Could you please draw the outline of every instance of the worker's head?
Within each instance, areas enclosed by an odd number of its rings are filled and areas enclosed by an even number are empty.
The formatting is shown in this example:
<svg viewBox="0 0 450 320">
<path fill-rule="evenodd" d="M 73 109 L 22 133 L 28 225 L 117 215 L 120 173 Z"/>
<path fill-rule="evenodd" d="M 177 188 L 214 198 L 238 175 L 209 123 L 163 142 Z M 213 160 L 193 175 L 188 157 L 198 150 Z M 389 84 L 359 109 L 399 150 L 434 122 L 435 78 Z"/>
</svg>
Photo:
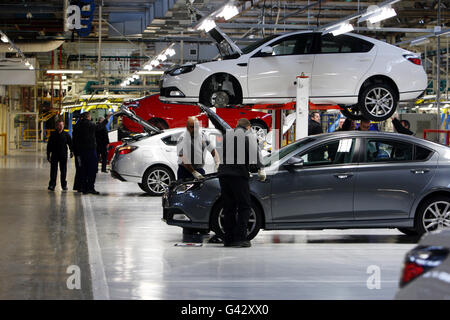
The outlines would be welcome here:
<svg viewBox="0 0 450 320">
<path fill-rule="evenodd" d="M 56 129 L 58 132 L 62 132 L 64 129 L 64 120 L 60 119 L 59 119 L 56 124 Z"/>
<path fill-rule="evenodd" d="M 84 112 L 81 114 L 81 118 L 84 119 L 91 120 L 91 116 L 90 112 Z"/>
<path fill-rule="evenodd" d="M 186 128 L 191 135 L 192 137 L 194 134 L 194 132 L 198 132 L 199 128 L 199 122 L 197 118 L 195 117 L 189 117 L 187 120 Z"/>
<path fill-rule="evenodd" d="M 249 120 L 245 118 L 242 118 L 238 120 L 237 125 L 238 127 L 242 127 L 248 130 L 251 128 L 251 124 Z"/>
<path fill-rule="evenodd" d="M 359 125 L 361 131 L 369 131 L 370 125 L 370 120 L 364 119 L 362 119 L 360 123 L 360 127 Z"/>
<path fill-rule="evenodd" d="M 99 117 L 98 120 L 99 123 L 101 123 L 106 119 L 103 117 Z"/>
<path fill-rule="evenodd" d="M 407 120 L 401 120 L 400 122 L 403 127 L 407 129 L 410 129 L 410 122 Z"/>
<path fill-rule="evenodd" d="M 320 113 L 318 112 L 312 112 L 310 115 L 310 119 L 319 123 L 320 123 L 321 119 Z"/>
<path fill-rule="evenodd" d="M 348 131 L 355 130 L 356 124 L 355 120 L 353 120 L 349 118 L 347 118 L 342 125 L 342 130 L 344 131 Z"/>
</svg>

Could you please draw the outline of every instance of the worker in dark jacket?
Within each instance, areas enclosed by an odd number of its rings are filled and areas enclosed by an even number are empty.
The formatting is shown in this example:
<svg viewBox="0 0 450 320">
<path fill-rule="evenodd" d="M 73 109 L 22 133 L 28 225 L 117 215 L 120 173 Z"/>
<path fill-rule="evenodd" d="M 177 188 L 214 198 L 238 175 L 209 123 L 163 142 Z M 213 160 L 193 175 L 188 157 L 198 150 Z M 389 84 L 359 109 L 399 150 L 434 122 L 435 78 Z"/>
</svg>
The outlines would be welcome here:
<svg viewBox="0 0 450 320">
<path fill-rule="evenodd" d="M 392 123 L 395 129 L 398 133 L 410 135 L 414 135 L 414 131 L 413 133 L 410 129 L 410 122 L 407 120 L 400 120 L 399 122 L 398 116 L 399 115 L 395 114 L 392 120 Z"/>
<path fill-rule="evenodd" d="M 312 135 L 321 134 L 323 133 L 323 130 L 321 124 L 321 120 L 320 113 L 316 112 L 312 112 L 310 115 L 310 117 L 308 127 L 308 135 Z"/>
<path fill-rule="evenodd" d="M 218 174 L 221 190 L 221 194 L 224 207 L 223 211 L 224 217 L 224 246 L 243 247 L 250 247 L 251 243 L 247 239 L 247 234 L 248 222 L 251 211 L 251 202 L 249 186 L 249 172 L 258 172 L 259 179 L 263 181 L 267 178 L 261 162 L 261 157 L 257 142 L 257 138 L 251 131 L 251 125 L 248 119 L 243 118 L 239 120 L 237 126 L 234 131 L 232 130 L 227 131 L 223 139 L 222 150 L 222 159 L 218 169 Z M 229 149 L 234 147 L 234 151 Z"/>
<path fill-rule="evenodd" d="M 79 172 L 80 190 L 85 194 L 91 193 L 94 194 L 100 194 L 95 189 L 95 182 L 98 169 L 98 160 L 96 150 L 96 125 L 91 120 L 91 116 L 89 112 L 84 112 L 76 125 L 74 132 L 75 149 L 79 156 L 78 156 L 80 164 Z"/>
<path fill-rule="evenodd" d="M 96 133 L 97 155 L 100 161 L 101 158 L 102 166 L 102 172 L 106 173 L 107 157 L 107 146 L 109 143 L 108 131 L 106 127 L 107 124 L 110 116 L 109 113 L 106 118 L 100 117 L 98 122 L 96 126 Z"/>
<path fill-rule="evenodd" d="M 58 168 L 58 163 L 60 168 L 60 173 L 61 187 L 63 190 L 67 190 L 67 183 L 66 179 L 67 167 L 67 155 L 68 157 L 67 146 L 70 150 L 70 157 L 73 157 L 72 148 L 72 140 L 69 134 L 64 131 L 64 120 L 58 120 L 56 126 L 56 130 L 52 132 L 49 138 L 47 146 L 47 160 L 51 163 L 50 178 L 48 190 L 54 191 L 56 184 Z"/>
</svg>

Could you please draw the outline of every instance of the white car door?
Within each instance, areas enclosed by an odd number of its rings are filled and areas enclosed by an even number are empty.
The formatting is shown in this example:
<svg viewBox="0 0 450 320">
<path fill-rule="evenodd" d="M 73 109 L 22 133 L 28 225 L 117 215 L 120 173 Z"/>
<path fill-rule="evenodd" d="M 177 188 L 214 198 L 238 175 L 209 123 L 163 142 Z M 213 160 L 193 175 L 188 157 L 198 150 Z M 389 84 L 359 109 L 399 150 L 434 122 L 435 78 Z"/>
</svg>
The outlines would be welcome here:
<svg viewBox="0 0 450 320">
<path fill-rule="evenodd" d="M 292 98 L 296 96 L 296 77 L 304 73 L 310 77 L 314 62 L 314 56 L 311 52 L 313 45 L 313 33 L 303 33 L 285 37 L 269 44 L 273 51 L 272 55 L 265 55 L 259 51 L 249 59 L 248 66 L 248 92 L 249 98 Z"/>
<path fill-rule="evenodd" d="M 342 98 L 350 96 L 357 97 L 359 89 L 357 86 L 361 79 L 366 73 L 374 62 L 376 55 L 376 46 L 370 42 L 348 35 L 344 35 L 334 36 L 330 33 L 320 37 L 319 50 L 316 55 L 312 73 L 311 93 L 311 97 L 315 103 L 333 103 L 333 99 L 328 97 L 337 97 Z"/>
</svg>

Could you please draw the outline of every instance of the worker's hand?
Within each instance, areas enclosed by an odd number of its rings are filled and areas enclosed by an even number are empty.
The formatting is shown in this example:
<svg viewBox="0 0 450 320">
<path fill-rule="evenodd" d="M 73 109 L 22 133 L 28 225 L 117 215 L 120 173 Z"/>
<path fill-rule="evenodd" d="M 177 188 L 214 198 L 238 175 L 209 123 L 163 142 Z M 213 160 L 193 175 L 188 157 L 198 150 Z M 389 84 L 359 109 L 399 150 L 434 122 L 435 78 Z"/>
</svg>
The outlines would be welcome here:
<svg viewBox="0 0 450 320">
<path fill-rule="evenodd" d="M 266 179 L 266 173 L 264 169 L 265 168 L 262 168 L 258 170 L 258 177 L 259 181 L 264 182 Z"/>
<path fill-rule="evenodd" d="M 192 175 L 193 175 L 195 179 L 200 180 L 204 179 L 204 176 L 197 171 L 195 169 L 192 173 Z"/>
<path fill-rule="evenodd" d="M 396 111 L 393 116 L 393 119 L 398 119 L 398 114 Z"/>
<path fill-rule="evenodd" d="M 51 162 L 51 157 L 49 153 L 47 156 L 47 161 L 50 162 Z"/>
<path fill-rule="evenodd" d="M 73 158 L 73 152 L 70 152 L 70 158 Z"/>
<path fill-rule="evenodd" d="M 217 172 L 219 168 L 220 162 L 215 162 L 215 171 Z"/>
</svg>

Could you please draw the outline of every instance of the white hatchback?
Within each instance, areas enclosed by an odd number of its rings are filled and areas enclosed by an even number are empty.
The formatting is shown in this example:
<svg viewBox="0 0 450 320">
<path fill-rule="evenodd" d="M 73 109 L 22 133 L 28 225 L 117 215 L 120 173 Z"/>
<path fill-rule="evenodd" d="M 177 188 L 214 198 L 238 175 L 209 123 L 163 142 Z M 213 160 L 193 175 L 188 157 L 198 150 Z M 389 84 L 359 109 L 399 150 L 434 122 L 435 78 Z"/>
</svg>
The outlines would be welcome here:
<svg viewBox="0 0 450 320">
<path fill-rule="evenodd" d="M 344 107 L 346 115 L 357 119 L 363 117 L 376 121 L 386 120 L 395 112 L 398 102 L 418 98 L 427 87 L 427 78 L 419 56 L 411 52 L 378 40 L 352 33 L 336 36 L 307 31 L 302 31 L 279 35 L 274 35 L 252 44 L 241 50 L 232 45 L 236 52 L 223 56 L 221 60 L 180 66 L 166 72 L 162 77 L 160 99 L 167 102 L 202 103 L 208 106 L 219 106 L 245 104 L 276 103 L 286 103 L 294 100 L 296 96 L 296 77 L 303 73 L 311 78 L 310 93 L 310 102 L 317 104 L 337 104 Z"/>
<path fill-rule="evenodd" d="M 162 195 L 171 182 L 175 180 L 178 167 L 177 142 L 179 137 L 187 129 L 183 128 L 166 129 L 161 133 L 153 135 L 147 134 L 138 135 L 133 137 L 134 141 L 130 141 L 116 148 L 114 156 L 111 162 L 111 175 L 115 178 L 124 181 L 133 182 L 137 183 L 142 190 L 152 195 Z M 214 161 L 210 153 L 206 151 L 205 165 L 204 169 L 207 174 L 214 172 Z M 215 142 L 214 134 L 219 135 L 219 130 L 203 128 L 202 132 Z"/>
</svg>

